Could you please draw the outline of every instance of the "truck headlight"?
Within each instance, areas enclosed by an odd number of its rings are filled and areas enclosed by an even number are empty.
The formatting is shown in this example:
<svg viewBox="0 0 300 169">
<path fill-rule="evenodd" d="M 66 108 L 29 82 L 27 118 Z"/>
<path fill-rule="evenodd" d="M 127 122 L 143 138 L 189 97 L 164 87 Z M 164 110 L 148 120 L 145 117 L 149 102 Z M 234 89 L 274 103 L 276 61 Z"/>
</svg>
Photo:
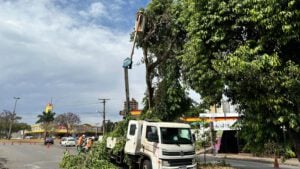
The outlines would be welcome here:
<svg viewBox="0 0 300 169">
<path fill-rule="evenodd" d="M 162 166 L 170 166 L 170 163 L 168 161 L 164 160 L 162 160 Z"/>
</svg>

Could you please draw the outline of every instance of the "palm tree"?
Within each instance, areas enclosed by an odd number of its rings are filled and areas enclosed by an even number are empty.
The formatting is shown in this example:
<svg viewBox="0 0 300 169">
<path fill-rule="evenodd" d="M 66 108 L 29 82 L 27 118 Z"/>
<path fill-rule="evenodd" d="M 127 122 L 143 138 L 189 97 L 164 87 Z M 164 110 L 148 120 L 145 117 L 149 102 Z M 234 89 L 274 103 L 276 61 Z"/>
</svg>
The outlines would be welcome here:
<svg viewBox="0 0 300 169">
<path fill-rule="evenodd" d="M 52 125 L 51 125 L 54 120 L 55 113 L 50 111 L 46 112 L 44 112 L 36 117 L 38 117 L 38 121 L 37 119 L 36 123 L 41 123 L 44 130 L 44 138 L 46 138 L 48 132 Z"/>
</svg>

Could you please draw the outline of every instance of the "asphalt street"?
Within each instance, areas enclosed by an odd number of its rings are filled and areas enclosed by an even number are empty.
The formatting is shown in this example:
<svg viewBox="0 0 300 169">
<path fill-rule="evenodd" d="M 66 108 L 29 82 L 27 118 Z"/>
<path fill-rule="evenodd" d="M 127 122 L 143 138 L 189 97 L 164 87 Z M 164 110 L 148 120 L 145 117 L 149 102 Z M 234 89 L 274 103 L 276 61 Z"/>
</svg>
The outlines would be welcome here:
<svg viewBox="0 0 300 169">
<path fill-rule="evenodd" d="M 5 144 L 1 143 L 0 148 L 0 164 L 0 169 L 4 168 L 15 169 L 59 169 L 59 163 L 63 157 L 63 153 L 67 150 L 75 152 L 75 147 L 62 147 L 58 144 L 47 146 L 40 143 L 35 144 L 23 143 L 22 144 L 16 143 L 12 145 L 10 144 Z"/>
<path fill-rule="evenodd" d="M 12 145 L 6 143 L 5 146 L 2 142 L 0 145 L 0 169 L 8 168 L 9 169 L 59 169 L 59 164 L 63 156 L 63 153 L 67 150 L 72 153 L 76 153 L 76 147 L 62 147 L 58 144 L 55 144 L 48 147 L 40 143 L 33 144 L 25 143 L 20 144 L 16 143 Z M 243 169 L 273 169 L 273 163 L 268 162 L 256 161 L 252 161 L 240 159 L 225 159 L 227 163 L 236 168 Z M 214 163 L 220 162 L 224 159 L 220 157 L 215 157 L 211 155 L 206 155 L 207 162 Z M 282 165 L 281 163 L 280 168 L 283 169 L 300 169 L 300 166 Z M 203 154 L 198 156 L 198 161 L 204 164 L 204 159 Z"/>
</svg>

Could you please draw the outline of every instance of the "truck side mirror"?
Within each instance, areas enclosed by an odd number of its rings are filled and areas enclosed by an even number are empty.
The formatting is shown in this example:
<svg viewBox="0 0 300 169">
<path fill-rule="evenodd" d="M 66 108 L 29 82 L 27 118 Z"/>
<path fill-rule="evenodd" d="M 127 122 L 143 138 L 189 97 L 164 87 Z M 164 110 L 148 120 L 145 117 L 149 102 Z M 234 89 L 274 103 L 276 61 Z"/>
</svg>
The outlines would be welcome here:
<svg viewBox="0 0 300 169">
<path fill-rule="evenodd" d="M 149 142 L 156 142 L 157 143 L 158 142 L 158 138 L 157 134 L 153 133 L 148 133 L 148 138 L 147 138 Z"/>
</svg>

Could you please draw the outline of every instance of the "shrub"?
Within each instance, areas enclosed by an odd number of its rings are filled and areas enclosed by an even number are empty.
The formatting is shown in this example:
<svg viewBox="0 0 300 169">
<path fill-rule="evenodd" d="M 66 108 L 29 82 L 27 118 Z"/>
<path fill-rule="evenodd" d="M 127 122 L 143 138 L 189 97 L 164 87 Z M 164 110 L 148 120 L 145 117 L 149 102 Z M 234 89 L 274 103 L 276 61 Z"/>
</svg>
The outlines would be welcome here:
<svg viewBox="0 0 300 169">
<path fill-rule="evenodd" d="M 108 155 L 106 149 L 106 138 L 105 140 L 104 138 L 102 142 L 98 142 L 94 144 L 90 152 L 86 153 L 87 154 L 83 153 L 76 155 L 72 155 L 67 152 L 65 152 L 62 160 L 59 166 L 64 169 L 118 169 L 117 167 L 108 161 Z"/>
</svg>

